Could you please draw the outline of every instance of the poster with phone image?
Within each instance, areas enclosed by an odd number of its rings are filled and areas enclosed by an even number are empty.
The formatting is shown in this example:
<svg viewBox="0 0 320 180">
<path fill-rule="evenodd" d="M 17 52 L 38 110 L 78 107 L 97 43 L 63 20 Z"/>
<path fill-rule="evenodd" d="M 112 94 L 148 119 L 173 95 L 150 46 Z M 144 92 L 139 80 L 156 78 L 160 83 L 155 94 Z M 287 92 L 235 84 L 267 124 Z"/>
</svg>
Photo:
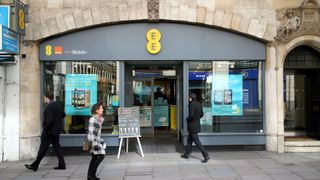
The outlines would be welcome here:
<svg viewBox="0 0 320 180">
<path fill-rule="evenodd" d="M 221 89 L 217 89 L 215 90 L 214 91 L 214 104 L 221 105 L 223 102 L 223 90 Z"/>
<path fill-rule="evenodd" d="M 213 75 L 212 84 L 212 115 L 215 116 L 239 116 L 243 115 L 243 76 L 241 75 L 235 75 L 232 74 L 228 75 Z"/>
<path fill-rule="evenodd" d="M 87 116 L 92 115 L 90 111 L 93 104 L 97 103 L 97 76 L 92 74 L 67 74 L 66 76 L 65 91 L 65 104 L 66 114 L 69 115 L 80 115 Z"/>
</svg>

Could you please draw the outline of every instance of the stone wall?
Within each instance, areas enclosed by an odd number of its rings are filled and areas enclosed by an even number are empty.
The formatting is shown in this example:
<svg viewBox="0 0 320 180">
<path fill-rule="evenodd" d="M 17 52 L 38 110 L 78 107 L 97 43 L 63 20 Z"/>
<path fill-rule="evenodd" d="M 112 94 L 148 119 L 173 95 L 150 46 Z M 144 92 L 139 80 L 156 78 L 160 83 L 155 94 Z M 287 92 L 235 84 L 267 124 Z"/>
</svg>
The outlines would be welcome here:
<svg viewBox="0 0 320 180">
<path fill-rule="evenodd" d="M 93 0 L 89 1 L 77 0 L 52 0 L 48 1 L 38 0 L 29 0 L 30 10 L 30 20 L 27 26 L 27 35 L 24 40 L 40 40 L 56 34 L 61 34 L 83 28 L 87 28 L 96 25 L 135 20 L 148 20 L 148 0 Z M 231 30 L 237 32 L 269 41 L 272 41 L 276 32 L 275 10 L 273 8 L 273 2 L 270 0 L 178 0 L 159 0 L 159 14 L 160 20 L 182 21 L 188 23 L 199 23 Z"/>
</svg>

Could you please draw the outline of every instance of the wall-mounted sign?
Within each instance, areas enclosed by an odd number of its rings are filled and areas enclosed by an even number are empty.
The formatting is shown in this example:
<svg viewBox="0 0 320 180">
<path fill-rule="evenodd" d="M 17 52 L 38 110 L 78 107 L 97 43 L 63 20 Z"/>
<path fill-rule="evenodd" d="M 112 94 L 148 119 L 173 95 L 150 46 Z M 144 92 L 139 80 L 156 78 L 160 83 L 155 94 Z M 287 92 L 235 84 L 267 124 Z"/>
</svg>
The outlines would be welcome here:
<svg viewBox="0 0 320 180">
<path fill-rule="evenodd" d="M 147 51 L 151 54 L 158 54 L 160 52 L 161 48 L 161 42 L 160 44 L 161 35 L 160 31 L 157 29 L 152 29 L 148 30 L 148 31 L 146 35 L 147 39 L 147 47 L 146 45 Z"/>
<path fill-rule="evenodd" d="M 7 27 L 0 24 L 0 52 L 2 52 L 10 54 L 18 54 L 19 49 L 18 42 L 18 34 L 12 30 L 8 28 Z"/>
<path fill-rule="evenodd" d="M 0 8 L 0 24 L 5 25 L 3 26 L 9 27 L 10 25 L 10 7 L 6 5 L 1 5 Z"/>
<path fill-rule="evenodd" d="M 90 109 L 93 104 L 97 103 L 97 75 L 91 74 L 66 74 L 65 92 L 66 90 L 65 97 L 66 114 L 69 115 L 78 115 L 87 116 L 91 115 Z"/>
<path fill-rule="evenodd" d="M 16 0 L 15 3 L 16 15 L 17 28 L 16 28 L 18 33 L 22 35 L 25 35 L 25 28 L 26 18 L 27 10 L 26 5 L 21 2 Z"/>
</svg>

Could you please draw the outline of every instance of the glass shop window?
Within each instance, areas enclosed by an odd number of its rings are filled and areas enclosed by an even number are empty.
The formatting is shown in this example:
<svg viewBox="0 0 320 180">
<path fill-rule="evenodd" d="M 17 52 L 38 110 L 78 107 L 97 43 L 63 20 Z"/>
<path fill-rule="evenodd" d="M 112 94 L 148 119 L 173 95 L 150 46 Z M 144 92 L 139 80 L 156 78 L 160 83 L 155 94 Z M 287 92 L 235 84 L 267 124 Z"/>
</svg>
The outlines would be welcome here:
<svg viewBox="0 0 320 180">
<path fill-rule="evenodd" d="M 262 95 L 263 91 L 262 86 L 262 61 L 214 61 L 210 62 L 189 62 L 189 93 L 196 93 L 199 101 L 202 103 L 205 116 L 201 119 L 201 132 L 227 133 L 238 132 L 250 132 L 263 133 L 263 118 Z"/>
<path fill-rule="evenodd" d="M 88 121 L 91 116 L 91 109 L 92 105 L 98 102 L 103 104 L 104 108 L 104 112 L 103 116 L 105 120 L 103 124 L 102 133 L 117 133 L 117 128 L 118 120 L 116 115 L 118 106 L 119 106 L 118 95 L 116 92 L 117 80 L 117 61 L 105 61 L 83 62 L 44 62 L 43 85 L 44 91 L 52 91 L 54 94 L 54 100 L 60 102 L 67 115 L 64 121 L 64 134 L 82 134 L 86 133 Z"/>
</svg>

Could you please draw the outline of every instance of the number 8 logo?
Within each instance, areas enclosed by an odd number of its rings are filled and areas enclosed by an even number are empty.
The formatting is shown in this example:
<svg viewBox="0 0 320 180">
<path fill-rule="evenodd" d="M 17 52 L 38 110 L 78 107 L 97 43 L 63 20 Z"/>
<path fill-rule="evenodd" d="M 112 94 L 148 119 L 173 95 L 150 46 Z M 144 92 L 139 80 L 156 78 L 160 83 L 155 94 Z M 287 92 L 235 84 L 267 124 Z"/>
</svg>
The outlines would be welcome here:
<svg viewBox="0 0 320 180">
<path fill-rule="evenodd" d="M 51 45 L 47 45 L 46 44 L 45 49 L 46 53 L 45 51 L 46 56 L 50 56 L 52 53 L 52 46 Z"/>
<path fill-rule="evenodd" d="M 25 28 L 25 18 L 24 13 L 22 9 L 19 9 L 19 14 L 18 12 L 19 20 L 19 26 L 23 31 Z"/>
</svg>

